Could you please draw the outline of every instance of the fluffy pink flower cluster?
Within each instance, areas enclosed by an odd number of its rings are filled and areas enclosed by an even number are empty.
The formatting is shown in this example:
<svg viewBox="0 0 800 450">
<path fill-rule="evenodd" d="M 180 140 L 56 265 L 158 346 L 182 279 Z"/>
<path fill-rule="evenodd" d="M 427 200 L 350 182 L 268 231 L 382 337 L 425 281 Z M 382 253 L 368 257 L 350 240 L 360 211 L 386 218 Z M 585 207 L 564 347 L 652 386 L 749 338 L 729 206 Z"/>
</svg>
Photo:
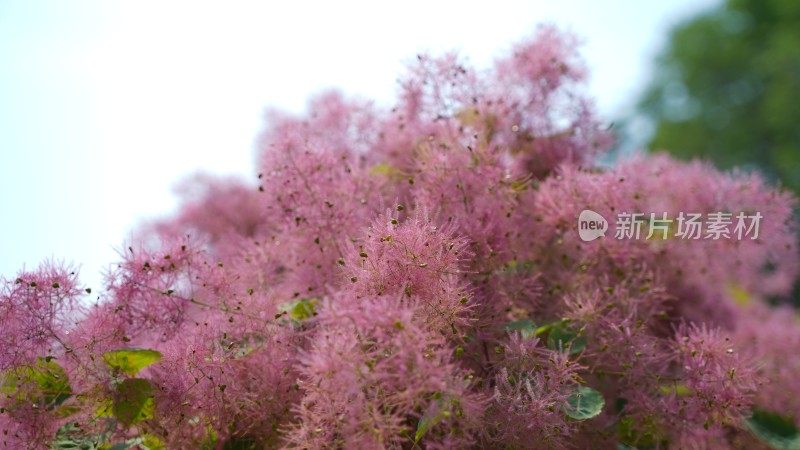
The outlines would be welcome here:
<svg viewBox="0 0 800 450">
<path fill-rule="evenodd" d="M 625 161 L 606 169 L 592 163 L 610 143 L 580 86 L 586 72 L 576 54 L 574 38 L 544 26 L 488 71 L 476 72 L 454 54 L 438 58 L 421 55 L 401 80 L 398 104 L 389 111 L 330 92 L 315 98 L 303 118 L 272 112 L 260 143 L 258 184 L 198 177 L 184 185 L 185 202 L 176 216 L 143 229 L 140 242 L 124 250 L 96 304 L 90 305 L 71 270 L 51 263 L 4 281 L 0 297 L 0 443 L 9 448 L 227 448 L 755 448 L 800 440 L 800 325 L 792 307 L 775 305 L 790 292 L 799 268 L 793 198 L 768 186 L 756 175 L 720 173 L 706 164 L 678 162 L 659 155 Z M 610 219 L 623 212 L 676 216 L 681 212 L 759 212 L 763 217 L 758 239 L 678 239 L 670 228 L 666 239 L 615 239 L 613 226 L 606 238 L 585 242 L 578 237 L 578 215 L 588 208 Z"/>
</svg>

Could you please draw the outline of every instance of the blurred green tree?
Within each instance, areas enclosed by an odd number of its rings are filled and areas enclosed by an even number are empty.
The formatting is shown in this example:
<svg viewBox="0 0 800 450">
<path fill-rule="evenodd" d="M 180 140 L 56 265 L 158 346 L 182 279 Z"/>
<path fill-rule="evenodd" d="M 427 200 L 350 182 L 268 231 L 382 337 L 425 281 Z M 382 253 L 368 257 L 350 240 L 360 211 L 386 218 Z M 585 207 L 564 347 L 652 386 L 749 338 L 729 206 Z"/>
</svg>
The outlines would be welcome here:
<svg viewBox="0 0 800 450">
<path fill-rule="evenodd" d="M 800 0 L 729 0 L 721 6 L 674 29 L 668 46 L 659 58 L 656 74 L 636 109 L 654 124 L 655 130 L 649 145 L 650 149 L 665 149 L 682 158 L 706 157 L 722 168 L 737 166 L 756 167 L 795 192 L 800 194 Z"/>
</svg>

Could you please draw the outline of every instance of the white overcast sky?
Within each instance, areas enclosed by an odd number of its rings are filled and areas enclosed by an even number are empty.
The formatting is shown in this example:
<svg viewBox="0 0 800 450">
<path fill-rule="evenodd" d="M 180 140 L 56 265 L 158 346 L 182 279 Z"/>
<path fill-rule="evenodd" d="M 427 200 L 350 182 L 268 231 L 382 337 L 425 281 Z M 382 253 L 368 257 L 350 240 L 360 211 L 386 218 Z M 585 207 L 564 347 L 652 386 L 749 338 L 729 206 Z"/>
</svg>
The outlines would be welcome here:
<svg viewBox="0 0 800 450">
<path fill-rule="evenodd" d="M 100 277 L 139 221 L 168 213 L 176 204 L 172 189 L 179 180 L 196 171 L 253 176 L 253 141 L 261 125 L 264 108 L 269 105 L 300 113 L 309 95 L 331 86 L 390 105 L 403 64 L 420 51 L 442 52 L 454 48 L 482 67 L 544 21 L 554 22 L 586 39 L 582 50 L 591 70 L 590 89 L 603 116 L 609 121 L 626 111 L 648 78 L 654 56 L 664 44 L 670 26 L 719 4 L 719 0 L 614 0 L 448 1 L 444 0 L 276 2 L 218 1 L 0 0 L 0 275 L 10 278 L 22 267 L 35 268 L 46 257 L 81 264 L 83 281 L 98 289 Z"/>
</svg>

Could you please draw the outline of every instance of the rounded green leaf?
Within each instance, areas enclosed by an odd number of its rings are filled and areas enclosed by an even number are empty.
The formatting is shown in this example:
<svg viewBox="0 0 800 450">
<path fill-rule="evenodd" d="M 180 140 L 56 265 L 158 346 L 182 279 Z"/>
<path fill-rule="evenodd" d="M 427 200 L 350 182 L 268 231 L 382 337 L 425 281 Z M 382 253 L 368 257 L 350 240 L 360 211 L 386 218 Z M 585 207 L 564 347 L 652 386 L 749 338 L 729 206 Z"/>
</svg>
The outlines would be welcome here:
<svg viewBox="0 0 800 450">
<path fill-rule="evenodd" d="M 118 386 L 117 391 L 117 395 L 113 403 L 113 414 L 123 425 L 128 426 L 152 418 L 155 409 L 152 386 L 148 380 L 139 378 L 124 379 Z"/>
<path fill-rule="evenodd" d="M 282 312 L 274 317 L 277 319 L 284 315 L 288 315 L 290 321 L 286 321 L 283 323 L 290 323 L 293 327 L 297 327 L 301 325 L 303 321 L 317 315 L 316 308 L 318 301 L 316 298 L 301 298 L 301 299 L 279 305 L 279 310 Z"/>
<path fill-rule="evenodd" d="M 591 387 L 580 386 L 575 391 L 568 399 L 564 409 L 565 413 L 570 417 L 577 420 L 584 420 L 592 418 L 600 414 L 605 404 L 605 401 L 601 393 Z"/>
<path fill-rule="evenodd" d="M 109 366 L 128 374 L 134 376 L 142 369 L 158 361 L 162 358 L 162 354 L 158 351 L 147 349 L 140 349 L 130 348 L 111 351 L 104 354 L 103 357 Z"/>
<path fill-rule="evenodd" d="M 519 332 L 521 337 L 526 340 L 535 336 L 536 326 L 533 321 L 529 320 L 521 320 L 519 321 L 511 322 L 506 325 L 506 330 L 513 332 Z"/>
<path fill-rule="evenodd" d="M 70 397 L 73 393 L 68 377 L 64 369 L 50 357 L 46 358 L 38 357 L 36 363 L 18 366 L 7 371 L 0 376 L 3 381 L 0 390 L 5 397 L 17 402 L 32 403 L 50 410 L 60 405 Z"/>
<path fill-rule="evenodd" d="M 309 318 L 316 315 L 315 308 L 317 301 L 316 299 L 310 299 L 304 298 L 291 303 L 291 307 L 289 310 L 290 317 L 296 320 L 301 321 Z"/>
<path fill-rule="evenodd" d="M 563 324 L 563 322 L 557 326 L 553 327 L 550 331 L 547 342 L 548 348 L 555 350 L 568 350 L 569 355 L 579 353 L 584 350 L 588 342 L 586 336 L 582 335 L 580 331 L 569 327 Z"/>
<path fill-rule="evenodd" d="M 752 416 L 744 421 L 746 426 L 757 436 L 773 448 L 781 450 L 800 450 L 800 431 L 792 421 L 778 414 L 765 411 L 755 410 Z"/>
</svg>

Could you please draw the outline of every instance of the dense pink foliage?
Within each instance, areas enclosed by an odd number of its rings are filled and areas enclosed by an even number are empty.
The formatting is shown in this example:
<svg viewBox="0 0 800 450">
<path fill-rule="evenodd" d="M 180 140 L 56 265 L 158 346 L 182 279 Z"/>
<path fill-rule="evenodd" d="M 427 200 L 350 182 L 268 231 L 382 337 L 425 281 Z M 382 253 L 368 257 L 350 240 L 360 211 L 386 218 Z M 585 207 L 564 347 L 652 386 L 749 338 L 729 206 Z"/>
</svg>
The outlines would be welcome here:
<svg viewBox="0 0 800 450">
<path fill-rule="evenodd" d="M 577 56 L 575 39 L 544 26 L 488 71 L 472 70 L 457 55 L 420 56 L 401 79 L 398 104 L 389 111 L 331 92 L 315 97 L 302 118 L 271 111 L 260 142 L 258 184 L 200 176 L 183 185 L 184 203 L 177 215 L 142 229 L 140 241 L 123 250 L 96 303 L 91 305 L 70 269 L 49 263 L 5 281 L 0 294 L 0 408 L 0 443 L 9 448 L 44 448 L 58 436 L 74 440 L 173 448 L 618 448 L 755 448 L 760 444 L 743 423 L 757 409 L 800 421 L 800 329 L 793 308 L 771 304 L 789 293 L 799 269 L 793 197 L 768 186 L 757 175 L 721 173 L 706 164 L 677 162 L 664 155 L 641 157 L 599 169 L 593 161 L 611 142 L 580 88 L 587 71 Z M 668 213 L 761 212 L 759 239 L 679 239 L 615 239 L 613 225 L 605 238 L 585 243 L 577 234 L 577 217 L 586 208 L 611 219 L 621 212 Z M 129 348 L 156 350 L 161 358 L 136 373 L 111 364 L 108 354 Z M 588 387 L 606 400 L 601 410 L 582 418 L 567 413 Z M 29 375 L 46 366 L 71 387 L 59 398 Z M 145 385 L 150 410 L 128 417 L 119 404 L 144 402 L 124 387 Z"/>
</svg>

